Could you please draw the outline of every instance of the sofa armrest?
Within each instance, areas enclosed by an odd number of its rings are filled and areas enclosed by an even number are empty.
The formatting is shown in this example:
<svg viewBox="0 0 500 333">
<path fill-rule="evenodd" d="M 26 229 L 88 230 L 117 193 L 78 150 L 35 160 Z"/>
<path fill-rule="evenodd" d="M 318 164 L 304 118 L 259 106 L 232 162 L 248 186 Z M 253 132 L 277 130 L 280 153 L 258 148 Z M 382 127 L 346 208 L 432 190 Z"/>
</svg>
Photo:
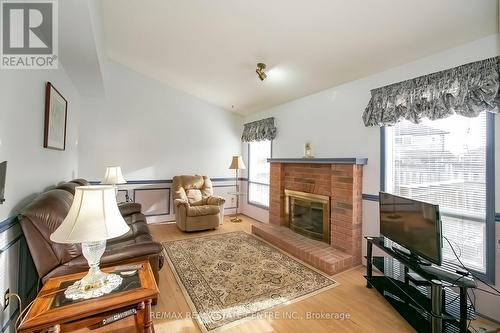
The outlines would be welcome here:
<svg viewBox="0 0 500 333">
<path fill-rule="evenodd" d="M 119 209 L 122 216 L 126 216 L 131 215 L 137 213 L 141 213 L 142 206 L 138 203 L 120 203 L 118 206 Z"/>
<path fill-rule="evenodd" d="M 207 197 L 205 203 L 207 205 L 215 205 L 219 206 L 224 204 L 226 199 L 220 196 L 209 196 L 211 197 Z"/>
<path fill-rule="evenodd" d="M 146 257 L 154 255 L 160 255 L 163 249 L 161 244 L 156 242 L 146 242 L 142 243 L 136 243 L 123 246 L 118 246 L 105 251 L 105 252 L 101 258 L 100 263 L 103 265 L 107 265 L 132 259 L 142 257 Z M 87 269 L 88 265 L 87 260 L 81 255 L 69 261 L 66 265 L 70 266 L 74 266 L 81 267 Z"/>
</svg>

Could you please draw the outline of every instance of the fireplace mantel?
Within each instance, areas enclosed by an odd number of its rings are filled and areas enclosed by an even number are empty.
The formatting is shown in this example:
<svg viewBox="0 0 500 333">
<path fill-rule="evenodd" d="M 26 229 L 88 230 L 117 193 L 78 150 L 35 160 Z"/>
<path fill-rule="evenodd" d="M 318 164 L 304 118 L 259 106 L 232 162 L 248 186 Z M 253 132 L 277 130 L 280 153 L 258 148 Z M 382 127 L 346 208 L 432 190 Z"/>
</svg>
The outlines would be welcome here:
<svg viewBox="0 0 500 333">
<path fill-rule="evenodd" d="M 271 163 L 290 163 L 313 164 L 334 164 L 355 165 L 366 165 L 368 161 L 368 158 L 269 158 L 267 161 Z"/>
</svg>

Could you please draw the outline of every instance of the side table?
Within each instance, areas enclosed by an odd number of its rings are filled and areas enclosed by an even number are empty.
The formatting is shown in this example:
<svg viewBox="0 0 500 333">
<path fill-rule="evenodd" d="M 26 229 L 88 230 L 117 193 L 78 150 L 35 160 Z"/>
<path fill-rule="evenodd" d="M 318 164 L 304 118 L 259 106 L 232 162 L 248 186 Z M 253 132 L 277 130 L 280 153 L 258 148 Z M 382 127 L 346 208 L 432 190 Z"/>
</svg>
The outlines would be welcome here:
<svg viewBox="0 0 500 333">
<path fill-rule="evenodd" d="M 46 331 L 53 332 L 71 332 L 76 331 L 83 332 L 87 331 L 98 332 L 138 332 L 153 333 L 154 329 L 150 314 L 152 300 L 158 297 L 159 291 L 152 270 L 148 261 L 130 263 L 126 266 L 136 266 L 136 272 L 130 275 L 125 275 L 125 271 L 130 270 L 122 266 L 103 268 L 104 272 L 119 274 L 123 276 L 123 282 L 117 289 L 108 294 L 101 297 L 85 300 L 72 300 L 65 297 L 64 292 L 69 285 L 85 276 L 86 272 L 51 278 L 46 282 L 17 329 L 21 333 Z M 111 318 L 128 312 L 129 315 L 134 314 L 133 320 L 129 317 L 114 322 Z M 104 326 L 104 321 L 105 322 L 113 322 Z"/>
</svg>

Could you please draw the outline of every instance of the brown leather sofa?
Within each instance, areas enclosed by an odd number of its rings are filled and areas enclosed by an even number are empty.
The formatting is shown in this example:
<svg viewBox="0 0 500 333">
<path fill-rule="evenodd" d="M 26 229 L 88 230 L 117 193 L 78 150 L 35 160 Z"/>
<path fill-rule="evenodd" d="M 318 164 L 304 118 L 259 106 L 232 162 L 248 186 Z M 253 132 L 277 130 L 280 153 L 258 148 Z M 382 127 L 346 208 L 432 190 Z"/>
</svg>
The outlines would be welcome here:
<svg viewBox="0 0 500 333">
<path fill-rule="evenodd" d="M 224 198 L 213 195 L 213 188 L 212 183 L 209 177 L 196 175 L 195 176 L 185 175 L 174 177 L 172 186 L 175 217 L 177 225 L 182 231 L 197 231 L 211 229 L 216 229 L 219 225 L 223 223 L 223 207 L 225 202 Z"/>
<path fill-rule="evenodd" d="M 80 244 L 58 244 L 50 241 L 50 234 L 60 225 L 70 209 L 75 191 L 75 187 L 89 184 L 85 179 L 77 179 L 70 182 L 64 183 L 55 188 L 41 194 L 32 202 L 22 210 L 18 217 L 39 276 L 44 284 L 48 278 L 88 270 L 87 260 L 82 256 Z M 101 259 L 101 267 L 123 264 L 138 260 L 149 260 L 158 284 L 159 280 L 159 271 L 163 265 L 162 245 L 154 241 L 150 233 L 145 217 L 141 212 L 141 205 L 136 203 L 119 204 L 120 212 L 131 229 L 124 235 L 107 241 L 106 250 Z"/>
</svg>

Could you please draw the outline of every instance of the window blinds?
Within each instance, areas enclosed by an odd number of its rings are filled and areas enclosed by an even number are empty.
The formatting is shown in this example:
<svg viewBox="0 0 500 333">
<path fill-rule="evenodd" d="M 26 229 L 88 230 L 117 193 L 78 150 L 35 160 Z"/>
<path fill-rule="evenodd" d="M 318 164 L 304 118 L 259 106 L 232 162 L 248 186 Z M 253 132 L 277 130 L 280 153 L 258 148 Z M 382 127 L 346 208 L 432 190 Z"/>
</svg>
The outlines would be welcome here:
<svg viewBox="0 0 500 333">
<path fill-rule="evenodd" d="M 267 159 L 271 157 L 271 141 L 267 140 L 263 141 L 255 141 L 249 143 L 249 171 L 248 169 L 249 177 L 248 183 L 249 189 L 248 198 L 249 202 L 268 207 L 269 205 L 269 193 L 270 171 L 270 166 Z"/>
<path fill-rule="evenodd" d="M 457 115 L 442 119 L 432 121 L 425 119 L 418 125 L 405 120 L 386 130 L 386 192 L 440 205 L 443 235 L 449 239 L 463 263 L 469 267 L 481 272 L 486 272 L 486 239 L 485 235 L 486 209 L 486 115 L 484 111 L 479 117 L 469 118 Z M 456 261 L 455 257 L 446 241 L 443 241 L 443 257 L 445 261 Z"/>
</svg>

